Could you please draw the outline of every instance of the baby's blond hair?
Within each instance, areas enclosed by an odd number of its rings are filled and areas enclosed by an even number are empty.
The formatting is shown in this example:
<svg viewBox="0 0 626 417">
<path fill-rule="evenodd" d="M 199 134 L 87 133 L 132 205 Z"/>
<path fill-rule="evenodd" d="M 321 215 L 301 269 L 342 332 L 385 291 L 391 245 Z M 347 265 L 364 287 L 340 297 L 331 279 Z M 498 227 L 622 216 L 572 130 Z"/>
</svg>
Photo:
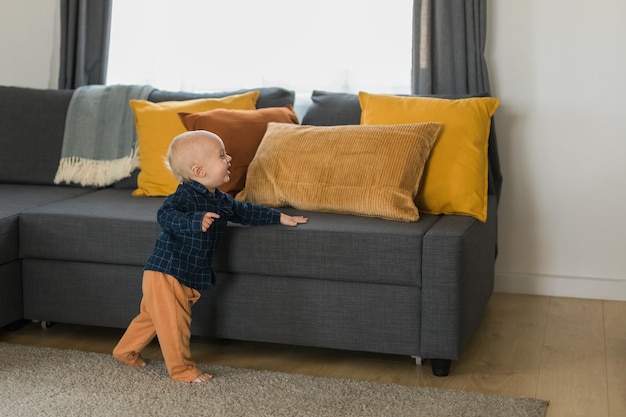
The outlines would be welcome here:
<svg viewBox="0 0 626 417">
<path fill-rule="evenodd" d="M 206 135 L 211 135 L 207 131 L 189 131 L 176 136 L 173 140 L 170 145 L 165 159 L 165 163 L 178 181 L 184 182 L 189 180 L 192 173 L 191 168 L 197 161 L 197 156 L 199 153 L 199 143 L 198 139 Z"/>
</svg>

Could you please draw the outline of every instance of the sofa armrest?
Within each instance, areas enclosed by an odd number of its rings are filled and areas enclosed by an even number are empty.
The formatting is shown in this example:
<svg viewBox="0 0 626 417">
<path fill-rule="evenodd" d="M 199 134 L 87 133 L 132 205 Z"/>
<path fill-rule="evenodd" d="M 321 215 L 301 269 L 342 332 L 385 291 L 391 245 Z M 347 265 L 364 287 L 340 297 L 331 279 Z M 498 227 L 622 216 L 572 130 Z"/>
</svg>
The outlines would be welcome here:
<svg viewBox="0 0 626 417">
<path fill-rule="evenodd" d="M 496 198 L 490 195 L 487 222 L 483 223 L 471 217 L 454 215 L 443 215 L 424 236 L 422 263 L 422 297 L 421 356 L 425 358 L 448 359 L 457 360 L 480 320 L 494 287 L 494 273 L 497 231 Z"/>
</svg>

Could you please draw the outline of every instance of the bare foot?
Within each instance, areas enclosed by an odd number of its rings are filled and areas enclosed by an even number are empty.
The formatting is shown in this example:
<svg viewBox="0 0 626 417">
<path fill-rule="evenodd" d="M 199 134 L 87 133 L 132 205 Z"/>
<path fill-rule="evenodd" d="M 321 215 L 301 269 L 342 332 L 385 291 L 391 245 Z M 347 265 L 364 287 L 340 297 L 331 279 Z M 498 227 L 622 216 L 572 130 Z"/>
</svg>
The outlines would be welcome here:
<svg viewBox="0 0 626 417">
<path fill-rule="evenodd" d="M 200 383 L 207 382 L 213 379 L 213 375 L 205 373 L 203 373 L 193 380 L 192 379 L 191 383 Z"/>
</svg>

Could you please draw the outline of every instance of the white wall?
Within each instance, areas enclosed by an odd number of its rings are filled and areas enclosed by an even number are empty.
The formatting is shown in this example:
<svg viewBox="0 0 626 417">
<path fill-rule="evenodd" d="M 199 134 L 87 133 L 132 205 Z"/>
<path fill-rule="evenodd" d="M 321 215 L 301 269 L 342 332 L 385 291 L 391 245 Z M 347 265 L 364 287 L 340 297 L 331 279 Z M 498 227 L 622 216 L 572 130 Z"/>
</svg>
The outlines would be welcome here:
<svg viewBox="0 0 626 417">
<path fill-rule="evenodd" d="M 58 84 L 59 40 L 59 22 L 58 0 L 0 0 L 0 85 L 6 85 L 39 88 L 56 88 Z"/>
<path fill-rule="evenodd" d="M 623 42 L 626 37 L 626 2 L 622 0 L 601 0 L 597 2 L 582 0 L 525 0 L 514 1 L 490 0 L 488 4 L 489 18 L 489 47 L 487 52 L 493 91 L 502 101 L 496 117 L 504 179 L 503 197 L 499 213 L 500 256 L 497 262 L 497 288 L 501 291 L 626 300 L 626 147 L 626 109 L 622 101 L 626 95 L 626 55 Z"/>
<path fill-rule="evenodd" d="M 499 255 L 496 266 L 497 291 L 626 300 L 626 162 L 626 106 L 621 104 L 626 94 L 626 52 L 621 44 L 626 37 L 626 2 L 622 0 L 602 0 L 593 3 L 583 0 L 488 0 L 489 25 L 487 59 L 489 63 L 493 93 L 502 100 L 496 119 L 504 179 L 503 195 L 499 212 Z M 58 61 L 58 0 L 3 0 L 0 4 L 0 84 L 43 88 L 56 86 Z"/>
</svg>

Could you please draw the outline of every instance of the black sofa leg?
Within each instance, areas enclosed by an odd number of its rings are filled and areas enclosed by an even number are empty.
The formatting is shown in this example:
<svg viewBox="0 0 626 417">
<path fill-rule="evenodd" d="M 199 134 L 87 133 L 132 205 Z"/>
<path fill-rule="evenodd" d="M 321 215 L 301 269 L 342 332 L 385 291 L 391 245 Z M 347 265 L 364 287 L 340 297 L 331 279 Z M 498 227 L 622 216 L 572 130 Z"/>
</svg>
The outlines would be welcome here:
<svg viewBox="0 0 626 417">
<path fill-rule="evenodd" d="M 447 359 L 430 359 L 433 374 L 438 377 L 444 377 L 448 376 L 451 364 L 451 360 Z"/>
</svg>

